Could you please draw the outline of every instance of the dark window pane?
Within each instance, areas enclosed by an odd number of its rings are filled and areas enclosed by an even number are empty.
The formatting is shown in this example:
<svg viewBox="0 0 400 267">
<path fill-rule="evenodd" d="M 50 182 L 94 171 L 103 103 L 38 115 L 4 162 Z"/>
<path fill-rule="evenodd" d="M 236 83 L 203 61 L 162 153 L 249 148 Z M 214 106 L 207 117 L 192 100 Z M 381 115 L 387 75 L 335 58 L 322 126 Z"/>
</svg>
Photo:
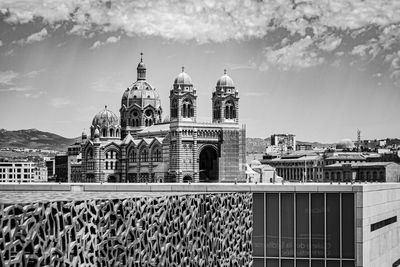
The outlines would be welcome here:
<svg viewBox="0 0 400 267">
<path fill-rule="evenodd" d="M 355 265 L 354 261 L 342 261 L 342 267 L 354 267 Z"/>
<path fill-rule="evenodd" d="M 294 260 L 284 259 L 286 260 L 281 260 L 281 267 L 293 267 L 294 265 Z"/>
<path fill-rule="evenodd" d="M 309 260 L 296 260 L 296 267 L 309 267 Z"/>
<path fill-rule="evenodd" d="M 342 195 L 342 258 L 349 258 L 354 259 L 354 202 L 354 193 L 346 193 Z"/>
<path fill-rule="evenodd" d="M 270 267 L 279 267 L 279 260 L 271 259 L 267 259 L 267 265 L 265 266 Z"/>
<path fill-rule="evenodd" d="M 262 258 L 253 258 L 253 267 L 262 267 L 266 266 L 264 264 L 264 259 Z"/>
<path fill-rule="evenodd" d="M 254 193 L 253 196 L 253 256 L 264 256 L 264 193 Z"/>
<path fill-rule="evenodd" d="M 324 267 L 325 265 L 323 260 L 312 260 L 311 262 L 311 266 L 314 267 Z"/>
<path fill-rule="evenodd" d="M 282 193 L 281 196 L 281 238 L 282 236 L 281 243 L 281 257 L 293 257 L 294 255 L 293 249 L 294 245 L 294 195 L 289 193 Z"/>
<path fill-rule="evenodd" d="M 324 249 L 324 194 L 320 193 L 311 194 L 311 230 L 312 234 L 311 239 L 312 246 L 311 247 L 311 253 L 313 258 L 321 258 L 325 256 Z"/>
<path fill-rule="evenodd" d="M 336 261 L 330 260 L 331 261 L 327 261 L 327 267 L 340 267 L 340 261 Z"/>
<path fill-rule="evenodd" d="M 326 240 L 327 258 L 340 258 L 340 193 L 327 193 L 326 196 L 326 227 L 327 227 L 326 232 Z"/>
<path fill-rule="evenodd" d="M 296 196 L 296 236 L 297 240 L 296 249 L 297 257 L 309 257 L 309 194 L 299 193 Z"/>
<path fill-rule="evenodd" d="M 266 196 L 267 207 L 266 212 L 267 212 L 266 216 L 267 244 L 267 256 L 278 257 L 279 255 L 279 194 L 275 193 L 267 193 Z"/>
</svg>

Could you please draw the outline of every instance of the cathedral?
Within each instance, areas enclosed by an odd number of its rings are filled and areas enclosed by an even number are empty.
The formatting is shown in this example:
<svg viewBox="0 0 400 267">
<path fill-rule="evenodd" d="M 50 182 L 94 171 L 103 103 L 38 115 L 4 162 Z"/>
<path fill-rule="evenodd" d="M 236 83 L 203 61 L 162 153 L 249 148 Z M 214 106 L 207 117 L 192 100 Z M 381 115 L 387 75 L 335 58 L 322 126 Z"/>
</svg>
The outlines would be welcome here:
<svg viewBox="0 0 400 267">
<path fill-rule="evenodd" d="M 183 69 L 174 80 L 169 98 L 170 102 L 169 117 L 168 121 L 162 119 L 163 110 L 157 90 L 151 86 L 146 77 L 146 67 L 141 53 L 141 58 L 137 68 L 137 80 L 122 93 L 120 117 L 106 107 L 95 116 L 90 127 L 90 137 L 83 131 L 82 136 L 81 146 L 82 158 L 82 182 L 125 182 L 129 183 L 174 182 L 240 182 L 245 181 L 245 128 L 239 126 L 239 95 L 233 81 L 225 72 L 219 79 L 211 95 L 212 107 L 210 113 L 212 117 L 212 122 L 197 122 L 197 92 L 190 76 Z"/>
</svg>

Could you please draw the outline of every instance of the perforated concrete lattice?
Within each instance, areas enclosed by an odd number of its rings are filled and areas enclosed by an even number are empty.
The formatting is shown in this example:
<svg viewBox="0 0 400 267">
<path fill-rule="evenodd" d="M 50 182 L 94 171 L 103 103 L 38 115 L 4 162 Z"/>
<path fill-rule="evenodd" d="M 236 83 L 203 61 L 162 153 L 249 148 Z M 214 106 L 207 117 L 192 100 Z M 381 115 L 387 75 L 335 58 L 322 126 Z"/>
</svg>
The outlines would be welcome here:
<svg viewBox="0 0 400 267">
<path fill-rule="evenodd" d="M 252 195 L 248 193 L 222 193 L 220 194 L 194 194 L 174 196 L 150 197 L 101 200 L 97 199 L 77 201 L 58 201 L 42 203 L 1 205 L 0 221 L 2 228 L 0 235 L 0 266 L 169 266 L 252 266 Z"/>
</svg>

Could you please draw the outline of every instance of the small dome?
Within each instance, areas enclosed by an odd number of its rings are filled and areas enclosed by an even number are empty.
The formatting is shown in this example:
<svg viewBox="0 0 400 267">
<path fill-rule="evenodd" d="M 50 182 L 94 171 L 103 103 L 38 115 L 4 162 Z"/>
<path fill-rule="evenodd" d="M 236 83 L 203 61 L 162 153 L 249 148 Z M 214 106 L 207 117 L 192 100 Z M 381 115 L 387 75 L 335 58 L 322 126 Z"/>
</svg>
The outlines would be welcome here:
<svg viewBox="0 0 400 267">
<path fill-rule="evenodd" d="M 138 64 L 137 69 L 146 69 L 146 67 L 143 61 L 143 53 L 141 52 L 140 54 L 141 58 L 139 63 Z"/>
<path fill-rule="evenodd" d="M 87 134 L 85 128 L 82 133 L 82 137 L 87 137 Z"/>
<path fill-rule="evenodd" d="M 190 76 L 185 72 L 184 73 L 184 69 L 182 66 L 182 72 L 175 78 L 174 83 L 175 84 L 181 84 L 188 85 L 192 85 L 192 80 Z"/>
<path fill-rule="evenodd" d="M 217 82 L 217 87 L 233 87 L 235 86 L 233 80 L 226 74 L 226 70 L 224 70 L 224 75 L 220 77 L 218 81 Z"/>
<path fill-rule="evenodd" d="M 93 119 L 92 124 L 95 127 L 100 127 L 100 128 L 104 126 L 108 127 L 111 126 L 118 126 L 119 124 L 119 119 L 117 115 L 116 115 L 111 111 L 107 109 L 107 106 L 105 106 L 105 109 L 98 113 L 97 113 Z"/>
</svg>

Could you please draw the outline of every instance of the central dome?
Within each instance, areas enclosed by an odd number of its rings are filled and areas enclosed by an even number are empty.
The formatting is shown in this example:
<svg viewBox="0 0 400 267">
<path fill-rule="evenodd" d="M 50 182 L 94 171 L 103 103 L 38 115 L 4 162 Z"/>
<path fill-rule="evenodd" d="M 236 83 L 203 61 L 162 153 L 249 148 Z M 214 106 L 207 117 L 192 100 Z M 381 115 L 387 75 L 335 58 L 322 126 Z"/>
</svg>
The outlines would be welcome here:
<svg viewBox="0 0 400 267">
<path fill-rule="evenodd" d="M 123 95 L 122 100 L 122 104 L 128 107 L 134 104 L 135 103 L 141 106 L 144 104 L 144 100 L 148 101 L 153 100 L 154 100 L 158 103 L 154 103 L 156 108 L 157 107 L 161 105 L 161 103 L 159 95 L 155 89 L 146 81 L 142 80 L 138 80 L 126 89 Z"/>
<path fill-rule="evenodd" d="M 182 72 L 175 78 L 174 83 L 175 84 L 192 85 L 192 80 L 190 76 L 185 72 L 184 73 L 184 69 L 182 66 Z"/>
<path fill-rule="evenodd" d="M 101 128 L 103 127 L 118 126 L 119 124 L 119 120 L 118 116 L 111 111 L 107 109 L 107 106 L 104 107 L 106 108 L 95 115 L 92 122 L 92 126 Z"/>
</svg>

